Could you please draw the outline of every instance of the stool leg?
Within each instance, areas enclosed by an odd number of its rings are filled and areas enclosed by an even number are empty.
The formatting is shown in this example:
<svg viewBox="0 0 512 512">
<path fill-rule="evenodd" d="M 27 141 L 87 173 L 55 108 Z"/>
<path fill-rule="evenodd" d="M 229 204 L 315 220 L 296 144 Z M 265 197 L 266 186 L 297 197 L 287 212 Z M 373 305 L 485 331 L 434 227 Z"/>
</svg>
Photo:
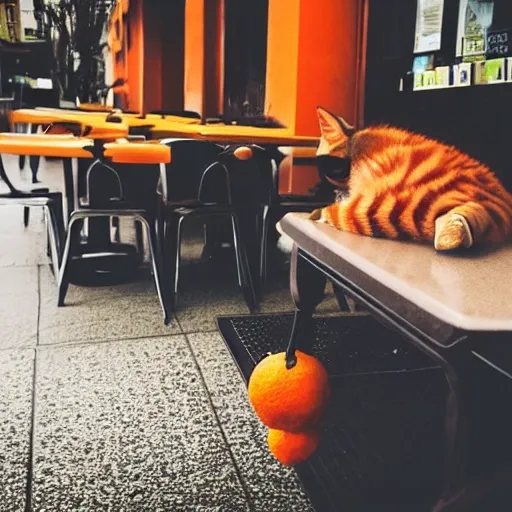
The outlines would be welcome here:
<svg viewBox="0 0 512 512">
<path fill-rule="evenodd" d="M 134 224 L 135 232 L 136 243 L 137 251 L 142 254 L 144 254 L 144 247 L 143 228 L 142 223 L 136 220 Z"/>
<path fill-rule="evenodd" d="M 261 224 L 261 228 L 260 235 L 261 233 L 260 246 L 260 278 L 261 286 L 265 285 L 267 277 L 268 253 L 268 245 L 269 211 L 270 206 L 264 206 L 262 214 Z"/>
<path fill-rule="evenodd" d="M 39 183 L 38 176 L 39 167 L 40 163 L 40 157 L 38 156 L 31 156 L 30 155 L 29 160 L 32 176 L 32 183 L 35 184 L 35 183 Z"/>
<path fill-rule="evenodd" d="M 182 233 L 182 229 L 184 218 L 183 216 L 179 218 L 177 223 L 174 260 L 175 266 L 174 272 L 173 295 L 173 301 L 174 307 L 176 307 L 178 294 L 179 277 L 181 262 L 181 251 Z"/>
<path fill-rule="evenodd" d="M 76 217 L 72 217 L 69 222 L 68 231 L 64 250 L 63 252 L 61 266 L 59 274 L 58 307 L 63 306 L 69 285 L 69 262 L 71 246 L 78 242 L 80 235 L 80 231 L 82 224 L 82 219 Z"/>
<path fill-rule="evenodd" d="M 166 291 L 162 273 L 163 267 L 161 255 L 158 249 L 159 242 L 157 241 L 158 235 L 156 227 L 154 223 L 142 217 L 136 217 L 146 228 L 154 277 L 155 284 L 164 317 L 164 323 L 166 326 L 170 325 L 172 320 L 171 309 L 168 304 Z"/>
<path fill-rule="evenodd" d="M 30 208 L 26 206 L 25 208 L 24 206 L 24 213 L 23 217 L 24 225 L 25 228 L 28 227 L 29 223 L 30 213 Z"/>
<path fill-rule="evenodd" d="M 239 220 L 236 214 L 231 214 L 233 236 L 233 240 L 236 258 L 239 283 L 240 286 L 250 313 L 255 312 L 259 307 L 259 303 L 253 281 L 251 272 L 251 268 L 247 253 L 247 247 L 239 225 Z"/>
<path fill-rule="evenodd" d="M 37 177 L 39 169 L 40 161 L 41 157 L 39 156 L 29 156 L 29 165 L 31 170 L 32 176 L 32 183 L 34 184 L 39 182 L 38 178 Z M 39 125 L 35 124 L 30 125 L 30 133 L 35 134 L 37 133 Z"/>
<path fill-rule="evenodd" d="M 59 276 L 60 258 L 60 244 L 59 237 L 57 220 L 55 215 L 50 206 L 45 206 L 44 208 L 46 219 L 48 236 L 48 240 L 49 244 L 52 263 L 53 272 L 56 279 L 57 280 Z"/>
</svg>

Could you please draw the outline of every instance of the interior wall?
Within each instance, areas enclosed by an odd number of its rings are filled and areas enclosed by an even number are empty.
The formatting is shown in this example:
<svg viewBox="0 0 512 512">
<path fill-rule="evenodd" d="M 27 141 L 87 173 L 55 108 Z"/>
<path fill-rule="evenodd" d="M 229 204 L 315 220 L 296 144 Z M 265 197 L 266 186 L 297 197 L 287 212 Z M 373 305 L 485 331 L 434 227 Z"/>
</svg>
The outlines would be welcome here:
<svg viewBox="0 0 512 512">
<path fill-rule="evenodd" d="M 268 15 L 267 56 L 265 107 L 266 115 L 272 116 L 278 119 L 290 129 L 295 130 L 295 117 L 297 101 L 297 88 L 300 0 L 269 0 Z"/>
<path fill-rule="evenodd" d="M 316 106 L 320 105 L 342 116 L 353 124 L 355 120 L 357 69 L 357 38 L 358 30 L 359 0 L 316 0 L 312 2 L 302 1 L 299 26 L 299 61 L 297 81 L 296 132 L 303 135 L 315 135 L 320 133 L 316 113 Z"/>
<path fill-rule="evenodd" d="M 320 135 L 315 106 L 321 105 L 343 116 L 351 123 L 355 123 L 358 105 L 359 65 L 358 61 L 360 50 L 362 0 L 269 0 L 269 20 L 267 58 L 266 113 L 275 117 L 298 135 Z M 316 166 L 299 164 L 293 158 L 296 151 L 292 151 L 291 156 L 281 170 L 281 193 L 306 194 L 319 180 Z M 310 156 L 314 156 L 313 149 Z"/>
<path fill-rule="evenodd" d="M 144 34 L 143 55 L 143 112 L 161 109 L 162 101 L 162 72 L 164 57 L 164 52 L 162 40 L 162 22 L 163 18 L 162 14 L 163 3 L 154 0 L 143 2 L 143 30 Z"/>
<path fill-rule="evenodd" d="M 184 36 L 185 0 L 154 0 L 144 2 L 143 7 L 144 31 L 144 111 L 167 109 L 179 110 L 183 109 L 184 84 Z"/>
<path fill-rule="evenodd" d="M 127 20 L 129 36 L 125 35 L 123 43 L 125 44 L 126 74 L 125 78 L 127 82 L 128 94 L 128 109 L 140 112 L 143 107 L 143 89 L 144 69 L 143 65 L 144 53 L 144 36 L 142 0 L 131 0 L 129 11 L 127 14 Z"/>
<path fill-rule="evenodd" d="M 205 11 L 204 6 L 205 0 L 186 0 L 185 7 L 185 49 L 184 53 L 185 59 L 184 82 L 184 109 L 195 111 L 202 113 L 204 104 L 204 60 L 205 56 L 204 45 L 205 40 L 204 35 Z"/>
<path fill-rule="evenodd" d="M 224 32 L 224 0 L 205 0 L 204 31 L 204 65 L 203 76 L 204 90 L 203 113 L 205 117 L 215 117 L 222 113 L 223 107 L 223 66 L 224 40 L 223 36 Z"/>
<path fill-rule="evenodd" d="M 185 0 L 163 0 L 159 17 L 161 25 L 162 57 L 161 64 L 162 75 L 161 76 L 161 85 L 162 95 L 161 108 L 169 110 L 182 110 L 184 107 L 184 76 L 185 56 L 184 52 L 185 22 Z"/>
</svg>

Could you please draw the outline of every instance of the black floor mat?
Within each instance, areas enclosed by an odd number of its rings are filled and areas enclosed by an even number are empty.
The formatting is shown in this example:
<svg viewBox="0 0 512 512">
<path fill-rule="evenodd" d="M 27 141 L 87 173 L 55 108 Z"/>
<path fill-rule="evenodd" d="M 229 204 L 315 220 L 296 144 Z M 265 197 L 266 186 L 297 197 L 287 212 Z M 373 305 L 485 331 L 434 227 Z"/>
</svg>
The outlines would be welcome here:
<svg viewBox="0 0 512 512">
<path fill-rule="evenodd" d="M 444 407 L 447 388 L 443 372 L 432 360 L 369 317 L 363 316 L 315 318 L 309 333 L 303 333 L 300 348 L 318 357 L 326 367 L 330 376 L 333 394 L 320 446 L 310 461 L 296 467 L 299 477 L 317 512 L 364 511 L 422 512 L 430 510 L 439 495 L 443 470 Z M 218 318 L 218 326 L 246 382 L 254 366 L 266 353 L 284 351 L 291 331 L 293 314 L 222 317 Z"/>
</svg>

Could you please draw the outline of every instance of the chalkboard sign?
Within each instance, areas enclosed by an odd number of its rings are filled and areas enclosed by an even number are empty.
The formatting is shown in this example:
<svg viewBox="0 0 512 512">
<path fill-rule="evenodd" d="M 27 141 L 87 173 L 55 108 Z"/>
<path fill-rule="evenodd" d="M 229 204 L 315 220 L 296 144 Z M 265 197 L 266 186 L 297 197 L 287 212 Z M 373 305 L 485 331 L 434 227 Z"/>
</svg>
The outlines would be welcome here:
<svg viewBox="0 0 512 512">
<path fill-rule="evenodd" d="M 487 49 L 486 54 L 487 58 L 494 58 L 512 56 L 512 29 L 504 29 L 506 30 L 492 31 L 487 32 Z"/>
</svg>

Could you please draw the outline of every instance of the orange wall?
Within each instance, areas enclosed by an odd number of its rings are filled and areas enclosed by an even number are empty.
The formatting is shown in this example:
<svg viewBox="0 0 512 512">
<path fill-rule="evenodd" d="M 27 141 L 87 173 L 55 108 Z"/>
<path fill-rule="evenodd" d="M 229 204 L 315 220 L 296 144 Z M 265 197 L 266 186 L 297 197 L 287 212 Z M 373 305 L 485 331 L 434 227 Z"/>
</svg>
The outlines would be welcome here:
<svg viewBox="0 0 512 512">
<path fill-rule="evenodd" d="M 129 11 L 127 15 L 127 23 L 129 24 L 131 36 L 131 47 L 128 49 L 128 41 L 126 37 L 123 43 L 125 46 L 127 54 L 126 60 L 127 66 L 126 77 L 129 89 L 129 99 L 128 110 L 141 111 L 143 104 L 143 60 L 144 56 L 143 23 L 143 13 L 142 4 L 143 0 L 130 0 L 130 4 Z"/>
<path fill-rule="evenodd" d="M 161 38 L 162 28 L 162 18 L 160 14 L 160 3 L 152 1 L 144 1 L 143 6 L 143 25 L 144 29 L 143 58 L 143 112 L 160 109 L 162 102 L 162 66 L 164 58 Z"/>
<path fill-rule="evenodd" d="M 184 50 L 185 10 L 186 0 L 174 0 L 170 1 L 166 0 L 164 4 L 158 11 L 158 15 L 162 25 L 161 35 L 162 47 L 162 103 L 160 108 L 166 109 L 181 110 L 184 108 Z"/>
<path fill-rule="evenodd" d="M 300 0 L 269 0 L 268 19 L 266 87 L 265 102 L 265 110 L 267 115 L 274 116 L 290 128 L 295 129 L 295 113 L 297 101 L 297 80 L 298 62 L 299 28 Z"/>
<path fill-rule="evenodd" d="M 343 116 L 350 122 L 356 122 L 358 59 L 361 0 L 269 0 L 269 25 L 267 55 L 266 100 L 266 113 L 277 118 L 300 135 L 320 135 L 316 112 L 316 106 L 321 105 Z M 281 171 L 281 192 L 306 194 L 318 180 L 317 167 L 309 165 L 294 165 L 288 158 Z"/>
<path fill-rule="evenodd" d="M 204 76 L 204 25 L 205 19 L 204 0 L 186 0 L 185 9 L 185 64 L 184 87 L 184 108 L 202 113 L 203 109 L 204 89 L 203 90 Z"/>
<path fill-rule="evenodd" d="M 204 55 L 204 90 L 203 113 L 205 117 L 216 117 L 222 112 L 223 108 L 224 56 L 224 0 L 205 0 Z"/>
<path fill-rule="evenodd" d="M 221 111 L 222 104 L 223 64 L 223 0 L 185 0 L 185 39 L 184 108 L 198 112 L 203 116 L 217 116 Z"/>
<path fill-rule="evenodd" d="M 315 108 L 319 103 L 344 116 L 350 121 L 354 120 L 356 96 L 357 56 L 360 0 L 269 0 L 269 23 L 267 56 L 266 109 L 268 114 L 273 115 L 295 130 L 296 134 L 315 135 L 319 133 Z"/>
<path fill-rule="evenodd" d="M 168 1 L 164 3 L 146 0 L 143 5 L 144 41 L 143 111 L 148 112 L 153 110 L 166 109 L 183 110 L 184 25 L 185 0 L 178 0 Z"/>
<path fill-rule="evenodd" d="M 320 104 L 344 117 L 350 122 L 354 122 L 355 107 L 357 102 L 356 93 L 357 59 L 357 44 L 359 0 L 316 0 L 314 1 L 301 1 L 299 52 L 300 59 L 297 80 L 297 99 L 296 132 L 300 134 L 319 134 L 319 130 L 315 107 Z"/>
<path fill-rule="evenodd" d="M 161 109 L 183 110 L 184 50 L 184 20 L 185 0 L 174 0 L 170 2 L 158 2 L 151 0 L 131 0 L 126 10 L 127 0 L 124 0 L 125 14 L 119 2 L 111 17 L 109 29 L 109 43 L 112 50 L 114 65 L 114 79 L 123 78 L 128 82 L 125 88 L 127 101 L 124 107 L 130 110 L 145 112 Z M 116 24 L 119 20 L 121 29 L 118 40 L 116 36 Z M 120 93 L 123 88 L 119 88 L 115 91 Z"/>
</svg>

